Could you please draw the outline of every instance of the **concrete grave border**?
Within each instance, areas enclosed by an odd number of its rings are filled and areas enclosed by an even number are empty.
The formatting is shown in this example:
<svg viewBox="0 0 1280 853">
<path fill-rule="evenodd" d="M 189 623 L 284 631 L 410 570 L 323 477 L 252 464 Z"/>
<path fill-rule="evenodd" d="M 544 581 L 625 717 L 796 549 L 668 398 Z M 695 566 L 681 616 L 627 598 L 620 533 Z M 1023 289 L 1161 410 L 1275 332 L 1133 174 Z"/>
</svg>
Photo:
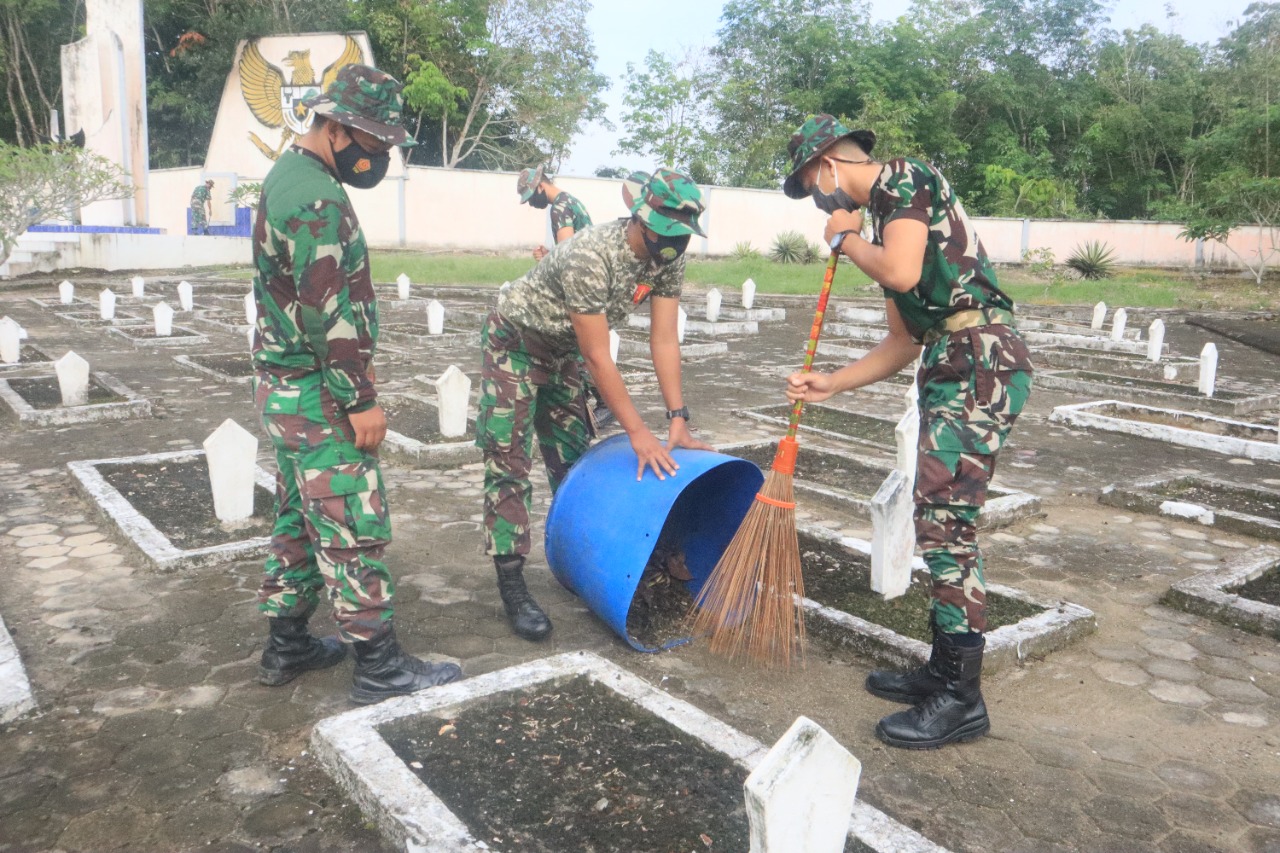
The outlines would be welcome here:
<svg viewBox="0 0 1280 853">
<path fill-rule="evenodd" d="M 850 442 L 883 451 L 895 451 L 895 445 L 892 440 L 882 443 L 875 442 L 871 440 L 818 428 L 808 424 L 802 419 L 800 425 L 800 432 L 812 436 L 819 436 L 844 443 Z M 776 408 L 777 404 L 773 405 L 740 409 L 734 409 L 730 412 L 736 416 L 772 425 L 781 425 L 785 427 L 788 423 L 788 418 L 765 414 L 759 409 Z M 848 414 L 884 421 L 891 430 L 897 421 L 860 412 L 856 412 L 823 403 L 821 404 L 809 404 L 810 407 L 818 405 Z"/>
<path fill-rule="evenodd" d="M 208 342 L 207 336 L 188 327 L 174 324 L 172 328 L 174 334 L 166 337 L 159 337 L 139 338 L 129 334 L 129 329 L 139 327 L 135 326 L 126 327 L 112 326 L 107 329 L 108 333 L 124 338 L 132 343 L 135 347 L 144 348 L 168 348 L 191 347 L 202 345 Z M 148 328 L 153 328 L 151 323 L 141 324 Z M 181 331 L 189 334 L 180 335 Z"/>
<path fill-rule="evenodd" d="M 55 312 L 55 316 L 82 328 L 101 327 L 109 328 L 147 325 L 148 321 L 142 317 L 125 313 L 117 312 L 110 321 L 101 319 L 99 309 L 95 306 L 82 312 Z"/>
<path fill-rule="evenodd" d="M 1042 515 L 1040 497 L 1029 493 L 994 487 L 989 490 L 997 495 L 989 498 L 979 514 L 979 530 L 999 529 L 1025 519 Z M 794 491 L 809 493 L 851 506 L 861 519 L 870 520 L 870 499 L 862 499 L 842 489 L 808 482 L 797 476 L 794 480 Z M 895 466 L 889 459 L 856 456 L 825 445 L 811 445 L 813 450 L 857 464 L 883 470 L 885 477 Z M 729 455 L 748 447 L 776 446 L 776 440 L 750 440 L 715 446 L 717 451 Z"/>
<path fill-rule="evenodd" d="M 786 308 L 755 307 L 748 309 L 740 307 L 722 305 L 720 309 L 720 316 L 730 321 L 767 322 L 780 322 L 786 320 Z"/>
<path fill-rule="evenodd" d="M 1047 655 L 1096 630 L 1096 616 L 1091 610 L 1068 601 L 1049 601 L 1011 587 L 989 583 L 987 591 L 1044 608 L 1039 614 L 996 629 L 986 634 L 984 671 L 993 672 L 1014 666 L 1031 657 Z M 810 634 L 843 649 L 849 649 L 891 666 L 913 667 L 929 660 L 930 645 L 855 616 L 806 598 L 802 604 L 810 618 L 808 624 Z M 843 536 L 819 525 L 800 524 L 799 531 L 820 540 L 869 556 L 872 547 L 865 540 Z M 913 571 L 926 569 L 923 560 L 918 556 L 913 558 Z"/>
<path fill-rule="evenodd" d="M 713 337 L 741 335 L 755 335 L 759 333 L 758 320 L 735 320 L 711 322 L 695 319 L 691 314 L 685 322 L 686 337 L 690 335 Z M 636 329 L 649 330 L 651 325 L 651 318 L 645 314 L 631 314 L 628 318 L 627 327 Z"/>
<path fill-rule="evenodd" d="M 1280 540 L 1280 521 L 1216 507 L 1185 502 L 1158 494 L 1157 490 L 1167 485 L 1191 481 L 1215 488 L 1256 491 L 1280 500 L 1280 492 L 1251 485 L 1229 483 L 1208 476 L 1189 475 L 1143 480 L 1124 487 L 1113 484 L 1104 487 L 1099 496 L 1099 502 L 1105 505 L 1185 521 L 1194 520 L 1205 526 L 1262 539 Z M 1193 513 L 1193 508 L 1201 509 L 1201 513 Z"/>
<path fill-rule="evenodd" d="M 7 724 L 35 709 L 36 705 L 28 678 L 17 649 L 1 617 L 0 619 L 0 724 Z"/>
<path fill-rule="evenodd" d="M 114 524 L 121 535 L 160 569 L 184 569 L 205 567 L 266 555 L 270 542 L 270 537 L 255 537 L 219 545 L 190 549 L 179 549 L 97 471 L 97 466 L 105 464 L 156 464 L 204 458 L 204 450 L 184 450 L 127 457 L 75 461 L 66 463 L 77 490 Z M 275 494 L 275 477 L 259 467 L 255 467 L 255 484 Z"/>
<path fill-rule="evenodd" d="M 320 721 L 312 731 L 311 744 L 317 759 L 397 848 L 410 853 L 457 853 L 487 849 L 425 784 L 397 757 L 378 732 L 379 727 L 408 716 L 437 714 L 446 717 L 464 705 L 503 692 L 526 689 L 552 680 L 584 676 L 665 720 L 748 771 L 757 766 L 767 753 L 767 746 L 720 721 L 700 709 L 657 688 L 623 668 L 591 652 L 577 651 L 537 660 L 333 716 Z M 948 853 L 943 848 L 859 799 L 854 804 L 848 836 L 873 853 Z"/>
<path fill-rule="evenodd" d="M 1037 370 L 1034 382 L 1039 386 L 1055 390 L 1074 392 L 1096 397 L 1119 395 L 1158 402 L 1164 405 L 1185 405 L 1192 411 L 1229 415 L 1238 415 L 1275 408 L 1280 402 L 1280 394 L 1273 393 L 1239 397 L 1233 400 L 1217 396 L 1209 397 L 1199 394 L 1193 386 L 1186 385 L 1187 394 L 1178 394 L 1165 390 L 1126 386 L 1065 375 L 1080 368 Z M 1087 371 L 1115 377 L 1119 380 L 1154 381 L 1146 377 L 1132 377 L 1096 371 Z M 1228 388 L 1219 388 L 1220 392 L 1238 393 Z"/>
<path fill-rule="evenodd" d="M 1144 353 L 1135 355 L 1113 352 L 1069 352 L 1066 347 L 1047 346 L 1036 349 L 1036 365 L 1060 370 L 1083 369 L 1162 381 L 1194 381 L 1198 379 L 1200 363 L 1198 358 L 1176 356 L 1163 358 L 1158 362 L 1149 361 Z"/>
<path fill-rule="evenodd" d="M 192 323 L 200 323 L 214 327 L 220 330 L 244 335 L 251 324 L 244 321 L 244 315 L 243 310 L 237 314 L 230 309 L 218 308 L 197 308 L 192 312 L 187 312 L 195 314 L 191 318 Z M 235 317 L 235 320 L 224 319 L 224 317 Z"/>
<path fill-rule="evenodd" d="M 1153 423 L 1132 421 L 1094 411 L 1108 406 L 1153 411 L 1189 421 L 1204 420 L 1276 434 L 1278 427 L 1250 423 L 1217 417 L 1114 400 L 1103 400 L 1055 407 L 1050 417 L 1050 422 L 1137 436 L 1222 454 L 1269 461 L 1280 461 L 1280 442 L 1274 441 L 1267 442 L 1205 433 L 1194 430 Z"/>
<path fill-rule="evenodd" d="M 1280 547 L 1264 546 L 1241 555 L 1219 567 L 1176 582 L 1163 597 L 1162 602 L 1171 607 L 1202 616 L 1257 634 L 1268 635 L 1280 641 L 1280 607 L 1245 598 L 1232 591 L 1267 572 L 1280 569 Z"/>
<path fill-rule="evenodd" d="M 44 348 L 28 341 L 21 341 L 20 346 L 20 355 L 22 350 L 33 350 L 47 360 L 44 361 L 20 361 L 13 363 L 6 363 L 0 362 L 0 374 L 7 375 L 15 375 L 25 369 L 49 369 L 57 360 Z"/>
<path fill-rule="evenodd" d="M 93 372 L 90 379 L 91 384 L 97 384 L 126 399 L 120 402 L 89 404 L 82 406 L 65 407 L 61 406 L 50 409 L 38 409 L 32 406 L 15 391 L 6 379 L 0 379 L 0 401 L 9 407 L 15 415 L 20 426 L 37 428 L 134 419 L 153 416 L 151 401 L 133 391 L 109 374 Z M 56 373 L 11 377 L 17 379 L 51 379 L 57 383 Z M 46 369 L 51 365 L 45 364 Z"/>
<path fill-rule="evenodd" d="M 186 368 L 227 384 L 241 384 L 252 385 L 253 376 L 232 376 L 194 362 L 189 355 L 174 355 L 173 360 Z M 239 354 L 241 353 L 210 353 L 209 356 L 222 356 Z"/>
<path fill-rule="evenodd" d="M 388 428 L 382 449 L 393 457 L 400 457 L 420 467 L 447 467 L 480 461 L 483 455 L 472 439 L 451 440 L 437 444 L 428 444 Z M 379 395 L 382 399 L 407 398 L 420 403 L 433 411 L 437 409 L 435 402 L 421 395 L 405 392 L 387 392 Z M 471 434 L 475 435 L 475 419 L 469 415 L 468 423 Z M 421 381 L 431 381 L 422 376 Z"/>
<path fill-rule="evenodd" d="M 429 346 L 461 346 L 478 345 L 481 338 L 481 329 L 470 331 L 451 326 L 445 326 L 441 334 L 437 335 L 408 333 L 392 331 L 386 326 L 403 325 L 420 325 L 426 328 L 427 322 L 418 323 L 411 321 L 393 321 L 383 325 L 379 335 L 393 345 L 398 344 L 402 347 L 406 344 Z"/>
<path fill-rule="evenodd" d="M 699 358 L 723 354 L 728 352 L 728 343 L 724 341 L 691 341 L 687 335 L 685 341 L 679 345 L 682 358 Z M 620 332 L 619 357 L 623 355 L 650 355 L 650 350 L 648 336 L 640 337 Z"/>
</svg>

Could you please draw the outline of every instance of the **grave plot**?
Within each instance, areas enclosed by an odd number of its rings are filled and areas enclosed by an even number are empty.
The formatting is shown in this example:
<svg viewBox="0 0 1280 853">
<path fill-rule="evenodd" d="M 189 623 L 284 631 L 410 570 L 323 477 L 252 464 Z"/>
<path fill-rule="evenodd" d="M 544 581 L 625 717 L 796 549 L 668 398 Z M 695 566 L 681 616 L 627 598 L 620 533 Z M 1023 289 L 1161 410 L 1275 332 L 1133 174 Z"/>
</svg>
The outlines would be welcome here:
<svg viewBox="0 0 1280 853">
<path fill-rule="evenodd" d="M 753 320 L 719 320 L 710 322 L 689 316 L 685 323 L 686 341 L 691 337 L 715 338 L 726 336 L 754 335 L 759 333 L 758 321 Z M 651 327 L 651 318 L 646 314 L 631 314 L 628 318 L 628 328 L 647 330 Z"/>
<path fill-rule="evenodd" d="M 1103 398 L 1120 395 L 1138 398 L 1145 402 L 1160 403 L 1219 414 L 1235 415 L 1275 408 L 1280 402 L 1280 395 L 1272 393 L 1263 394 L 1233 390 L 1216 387 L 1212 397 L 1203 395 L 1195 386 L 1077 369 L 1056 371 L 1036 371 L 1035 384 L 1044 388 L 1075 392 Z"/>
<path fill-rule="evenodd" d="M 314 727 L 311 744 L 320 762 L 396 846 L 402 849 L 452 853 L 481 849 L 525 853 L 591 849 L 637 851 L 748 850 L 750 831 L 742 787 L 747 775 L 769 755 L 764 745 L 592 653 L 573 651 L 327 718 Z M 945 853 L 943 849 L 864 802 L 854 802 L 845 851 Z"/>
<path fill-rule="evenodd" d="M 6 405 L 21 427 L 37 428 L 41 427 L 125 420 L 152 416 L 151 402 L 140 396 L 109 374 L 94 372 L 87 377 L 87 401 L 74 405 L 65 405 L 57 375 L 51 374 L 0 379 L 0 400 Z"/>
<path fill-rule="evenodd" d="M 1204 525 L 1262 539 L 1280 540 L 1280 491 L 1226 482 L 1209 477 L 1187 476 L 1183 477 L 1148 480 L 1124 486 L 1109 485 L 1100 493 L 1099 501 L 1104 504 L 1129 510 L 1185 520 L 1194 520 Z"/>
<path fill-rule="evenodd" d="M 262 556 L 266 553 L 274 520 L 275 477 L 255 466 L 252 517 L 240 522 L 226 523 L 218 521 L 205 451 L 177 451 L 128 457 L 71 462 L 67 464 L 77 488 L 116 527 L 119 533 L 159 568 L 196 568 Z"/>
<path fill-rule="evenodd" d="M 844 367 L 866 354 L 866 350 L 843 346 L 841 341 L 829 342 L 820 341 L 816 351 L 818 355 L 842 359 L 838 361 L 815 361 L 812 367 L 813 371 L 831 373 Z M 903 394 L 908 387 L 916 383 L 916 373 L 911 366 L 899 372 L 876 383 L 857 389 L 857 393 L 867 392 Z M 800 369 L 800 364 L 780 370 L 779 375 L 784 378 Z"/>
<path fill-rule="evenodd" d="M 1018 327 L 1025 332 L 1058 333 L 1089 337 L 1097 337 L 1110 334 L 1108 330 L 1096 329 L 1086 324 L 1079 324 L 1058 319 L 1027 316 L 1018 316 L 1017 321 Z M 1140 327 L 1125 327 L 1122 332 L 1122 339 L 1132 341 L 1141 340 L 1142 332 Z"/>
<path fill-rule="evenodd" d="M 837 648 L 848 649 L 886 665 L 912 667 L 929 659 L 931 638 L 928 623 L 930 579 L 927 571 L 915 571 L 904 595 L 888 599 L 871 589 L 870 545 L 862 540 L 844 537 L 817 525 L 800 525 L 799 534 L 805 590 L 806 625 L 809 635 Z M 1069 602 L 1041 600 L 1020 590 L 988 582 L 987 595 L 989 625 L 983 671 L 994 672 L 1031 657 L 1042 657 L 1095 630 L 1096 619 L 1091 610 Z M 912 568 L 923 568 L 923 562 L 915 557 Z"/>
<path fill-rule="evenodd" d="M 95 308 L 91 309 L 87 307 L 83 310 L 58 311 L 54 314 L 60 319 L 81 327 L 128 327 L 145 325 L 150 321 L 139 315 L 118 312 L 108 319 L 102 318 L 100 311 Z"/>
<path fill-rule="evenodd" d="M 1036 347 L 1066 347 L 1113 353 L 1121 353 L 1147 355 L 1148 345 L 1147 341 L 1127 339 L 1117 340 L 1100 334 L 1094 335 L 1075 334 L 1059 332 L 1030 330 L 1020 330 L 1022 336 L 1027 343 Z M 1162 343 L 1160 352 L 1167 354 L 1169 345 Z"/>
<path fill-rule="evenodd" d="M 698 358 L 718 355 L 728 352 L 728 343 L 722 340 L 717 340 L 687 334 L 680 346 L 682 358 Z M 624 330 L 619 333 L 619 355 L 635 355 L 648 357 L 650 353 L 650 344 L 648 335 L 634 331 Z"/>
<path fill-rule="evenodd" d="M 812 433 L 843 441 L 851 441 L 881 449 L 893 449 L 896 444 L 894 421 L 847 411 L 822 404 L 806 404 L 799 431 Z M 733 411 L 734 415 L 785 427 L 788 423 L 792 407 L 785 404 Z"/>
<path fill-rule="evenodd" d="M 722 306 L 719 311 L 719 319 L 726 321 L 769 322 L 780 322 L 786 320 L 786 312 L 785 308 L 761 307 L 746 308 L 729 306 Z"/>
<path fill-rule="evenodd" d="M 894 466 L 890 461 L 868 456 L 856 457 L 850 454 L 806 444 L 801 447 L 797 458 L 794 485 L 795 490 L 829 499 L 849 509 L 858 518 L 871 519 L 871 500 Z M 978 529 L 997 529 L 1041 514 L 1041 500 L 1034 495 L 991 486 L 987 501 L 979 516 Z M 771 464 L 777 447 L 777 442 L 750 442 L 718 447 L 718 451 L 752 461 L 766 471 Z"/>
<path fill-rule="evenodd" d="M 174 361 L 187 368 L 225 383 L 236 384 L 251 384 L 254 373 L 252 358 L 248 350 L 241 351 L 205 354 L 177 355 L 173 357 Z"/>
<path fill-rule="evenodd" d="M 193 322 L 231 332 L 244 333 L 249 324 L 243 312 L 221 308 L 196 308 L 193 318 Z"/>
<path fill-rule="evenodd" d="M 1175 410 L 1108 400 L 1056 407 L 1050 417 L 1051 422 L 1132 435 L 1229 455 L 1271 461 L 1280 461 L 1280 431 L 1274 426 L 1250 423 Z"/>
<path fill-rule="evenodd" d="M 455 326 L 445 326 L 440 333 L 432 333 L 428 324 L 407 322 L 384 323 L 380 327 L 381 338 L 394 345 L 428 345 L 451 346 L 479 345 L 480 333 L 479 328 L 471 329 Z"/>
<path fill-rule="evenodd" d="M 34 367 L 47 369 L 54 359 L 43 349 L 37 345 L 28 343 L 20 343 L 19 348 L 19 357 L 17 361 L 10 363 L 0 360 L 0 375 L 11 374 Z"/>
<path fill-rule="evenodd" d="M 1280 640 L 1280 549 L 1268 546 L 1252 550 L 1217 568 L 1177 582 L 1162 598 L 1162 604 L 1207 617 L 1234 627 Z"/>
<path fill-rule="evenodd" d="M 378 401 L 386 413 L 388 429 L 382 449 L 394 458 L 412 465 L 428 467 L 448 467 L 480 460 L 480 450 L 474 445 L 475 433 L 475 420 L 467 417 L 465 434 L 455 437 L 446 437 L 441 430 L 439 411 L 435 402 L 425 397 L 406 393 L 379 394 Z"/>
<path fill-rule="evenodd" d="M 207 336 L 190 328 L 173 325 L 166 334 L 161 334 L 154 324 L 127 326 L 115 326 L 108 329 L 109 333 L 126 339 L 136 347 L 144 348 L 155 347 L 192 347 L 202 345 L 208 342 Z"/>
<path fill-rule="evenodd" d="M 1172 382 L 1183 382 L 1194 381 L 1199 377 L 1200 359 L 1187 357 L 1165 357 L 1157 362 L 1150 361 L 1145 355 L 1116 352 L 1102 352 L 1092 349 L 1067 346 L 1048 346 L 1037 348 L 1033 359 L 1036 365 L 1064 370 L 1082 370 Z"/>
</svg>

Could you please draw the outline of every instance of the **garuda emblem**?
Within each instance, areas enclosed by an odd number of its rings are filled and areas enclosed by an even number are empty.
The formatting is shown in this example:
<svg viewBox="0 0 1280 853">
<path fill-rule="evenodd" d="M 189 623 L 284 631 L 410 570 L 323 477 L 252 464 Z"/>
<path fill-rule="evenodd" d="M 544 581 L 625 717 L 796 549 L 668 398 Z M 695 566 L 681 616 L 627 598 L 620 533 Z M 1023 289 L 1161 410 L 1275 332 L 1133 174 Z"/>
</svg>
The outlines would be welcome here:
<svg viewBox="0 0 1280 853">
<path fill-rule="evenodd" d="M 284 129 L 279 144 L 273 147 L 251 131 L 248 135 L 253 144 L 269 159 L 275 160 L 296 137 L 305 134 L 313 122 L 314 114 L 300 102 L 324 90 L 336 77 L 338 70 L 346 65 L 365 61 L 360 47 L 353 37 L 347 35 L 341 55 L 326 68 L 321 79 L 317 80 L 311 61 L 309 49 L 290 51 L 282 62 L 291 69 L 291 76 L 287 83 L 283 72 L 263 58 L 256 41 L 247 44 L 239 62 L 240 85 L 244 99 L 257 120 L 266 127 Z"/>
</svg>

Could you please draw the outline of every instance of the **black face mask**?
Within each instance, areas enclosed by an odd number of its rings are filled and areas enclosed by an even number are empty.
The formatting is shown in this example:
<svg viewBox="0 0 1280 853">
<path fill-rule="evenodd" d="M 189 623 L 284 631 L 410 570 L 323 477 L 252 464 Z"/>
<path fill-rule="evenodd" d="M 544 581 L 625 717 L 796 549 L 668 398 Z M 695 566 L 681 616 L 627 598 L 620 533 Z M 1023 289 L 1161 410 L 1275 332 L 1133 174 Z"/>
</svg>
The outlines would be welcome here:
<svg viewBox="0 0 1280 853">
<path fill-rule="evenodd" d="M 832 193 L 825 193 L 820 190 L 816 180 L 811 190 L 811 195 L 816 207 L 829 216 L 838 210 L 849 212 L 859 209 L 860 205 L 839 186 L 838 179 L 833 165 L 832 173 L 836 186 Z M 853 161 L 840 161 L 844 162 L 855 162 Z"/>
<path fill-rule="evenodd" d="M 531 196 L 528 203 L 532 207 L 538 209 L 545 209 L 549 203 L 546 193 L 543 191 L 539 190 Z"/>
<path fill-rule="evenodd" d="M 659 235 L 652 240 L 647 229 L 643 231 L 643 240 L 647 250 L 652 259 L 660 265 L 672 263 L 680 257 L 686 250 L 691 238 L 689 234 L 674 236 L 667 236 Z"/>
<path fill-rule="evenodd" d="M 350 144 L 340 151 L 334 151 L 335 166 L 340 181 L 349 186 L 360 189 L 368 189 L 377 185 L 385 176 L 389 167 L 390 151 L 376 154 L 367 151 L 352 137 Z"/>
</svg>

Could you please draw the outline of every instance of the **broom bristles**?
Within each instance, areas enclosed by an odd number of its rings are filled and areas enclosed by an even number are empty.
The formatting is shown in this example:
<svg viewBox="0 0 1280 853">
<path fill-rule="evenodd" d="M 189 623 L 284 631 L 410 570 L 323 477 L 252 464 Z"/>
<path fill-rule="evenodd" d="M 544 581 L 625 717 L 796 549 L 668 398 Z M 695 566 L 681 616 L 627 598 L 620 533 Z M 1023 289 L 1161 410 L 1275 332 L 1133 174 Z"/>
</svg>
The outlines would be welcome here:
<svg viewBox="0 0 1280 853">
<path fill-rule="evenodd" d="M 696 598 L 691 630 L 694 636 L 709 635 L 711 651 L 733 658 L 744 652 L 756 661 L 771 665 L 779 663 L 789 667 L 797 655 L 803 657 L 805 638 L 803 606 L 804 589 L 795 519 L 792 474 L 772 468 L 734 537 Z"/>
</svg>

